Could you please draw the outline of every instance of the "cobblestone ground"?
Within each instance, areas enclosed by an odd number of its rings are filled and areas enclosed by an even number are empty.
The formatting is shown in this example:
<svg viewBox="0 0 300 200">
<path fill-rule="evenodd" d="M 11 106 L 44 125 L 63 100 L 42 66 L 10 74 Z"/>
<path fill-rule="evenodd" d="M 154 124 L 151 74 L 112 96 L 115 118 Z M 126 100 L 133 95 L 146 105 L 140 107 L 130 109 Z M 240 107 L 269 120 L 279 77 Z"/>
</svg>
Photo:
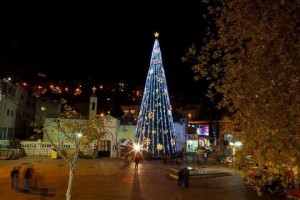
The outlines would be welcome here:
<svg viewBox="0 0 300 200">
<path fill-rule="evenodd" d="M 101 158 L 99 159 L 80 159 L 77 167 L 75 171 L 74 185 L 72 193 L 72 200 L 151 200 L 161 199 L 170 200 L 191 200 L 195 199 L 226 200 L 254 200 L 258 199 L 271 200 L 282 199 L 282 197 L 271 195 L 266 195 L 259 197 L 253 192 L 246 190 L 243 185 L 243 181 L 237 173 L 228 168 L 212 165 L 201 166 L 201 168 L 225 171 L 228 171 L 233 175 L 229 176 L 190 180 L 190 188 L 176 188 L 177 181 L 169 176 L 168 169 L 173 166 L 163 164 L 162 161 L 151 161 L 141 160 L 138 171 L 134 171 L 134 164 L 128 167 L 123 167 L 123 160 L 116 158 Z M 29 157 L 25 156 L 16 160 L 0 160 L 0 200 L 64 200 L 68 182 L 69 167 L 63 159 L 52 159 L 49 157 L 42 157 L 36 156 Z M 21 173 L 19 186 L 22 190 L 24 179 L 23 174 L 26 167 L 32 165 L 35 171 L 35 177 L 31 184 L 35 182 L 37 189 L 30 189 L 30 193 L 16 192 L 11 188 L 10 170 L 15 166 L 21 166 Z M 53 195 L 41 195 L 48 193 Z"/>
</svg>

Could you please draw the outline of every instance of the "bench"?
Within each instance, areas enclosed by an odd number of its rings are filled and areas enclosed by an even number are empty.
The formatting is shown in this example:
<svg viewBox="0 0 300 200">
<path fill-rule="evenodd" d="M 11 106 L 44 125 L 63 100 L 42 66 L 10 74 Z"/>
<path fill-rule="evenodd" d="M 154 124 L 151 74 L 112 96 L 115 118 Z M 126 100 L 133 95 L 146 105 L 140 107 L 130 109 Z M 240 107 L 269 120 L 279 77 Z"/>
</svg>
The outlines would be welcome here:
<svg viewBox="0 0 300 200">
<path fill-rule="evenodd" d="M 207 178 L 220 177 L 227 176 L 231 176 L 231 173 L 227 172 L 219 171 L 200 171 L 193 169 L 189 169 L 189 179 L 191 180 L 196 179 Z M 170 177 L 175 179 L 178 180 L 178 173 L 180 169 L 178 168 L 169 168 Z"/>
</svg>

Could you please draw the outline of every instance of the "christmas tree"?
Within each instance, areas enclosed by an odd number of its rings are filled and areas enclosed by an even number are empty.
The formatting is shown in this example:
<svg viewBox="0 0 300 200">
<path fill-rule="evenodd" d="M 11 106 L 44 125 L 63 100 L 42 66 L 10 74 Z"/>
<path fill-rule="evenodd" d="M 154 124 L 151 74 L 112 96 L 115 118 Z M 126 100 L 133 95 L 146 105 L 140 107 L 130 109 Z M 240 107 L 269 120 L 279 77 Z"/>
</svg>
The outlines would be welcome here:
<svg viewBox="0 0 300 200">
<path fill-rule="evenodd" d="M 148 72 L 142 100 L 139 114 L 138 119 L 135 138 L 135 143 L 139 145 L 146 152 L 151 153 L 155 157 L 159 157 L 162 155 L 175 153 L 177 149 L 175 142 L 175 133 L 171 107 L 168 92 L 167 84 L 163 67 L 162 61 L 162 57 L 159 44 L 158 37 L 159 34 L 156 31 L 155 36 L 155 40 L 150 62 L 150 66 Z"/>
</svg>

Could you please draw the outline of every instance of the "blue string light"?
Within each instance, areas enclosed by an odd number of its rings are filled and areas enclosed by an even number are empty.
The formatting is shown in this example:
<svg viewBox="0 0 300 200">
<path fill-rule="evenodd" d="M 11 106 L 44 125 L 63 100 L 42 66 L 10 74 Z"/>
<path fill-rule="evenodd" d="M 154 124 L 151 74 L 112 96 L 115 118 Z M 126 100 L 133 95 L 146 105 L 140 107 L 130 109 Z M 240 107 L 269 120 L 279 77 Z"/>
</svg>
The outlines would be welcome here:
<svg viewBox="0 0 300 200">
<path fill-rule="evenodd" d="M 162 57 L 158 39 L 158 33 L 156 33 L 155 38 L 154 44 L 151 56 L 150 65 L 148 72 L 139 114 L 137 124 L 135 139 L 135 143 L 140 144 L 144 151 L 151 153 L 155 157 L 159 157 L 163 154 L 174 154 L 177 150 L 175 140 L 175 133 L 171 108 L 168 91 L 167 84 L 162 62 Z"/>
</svg>

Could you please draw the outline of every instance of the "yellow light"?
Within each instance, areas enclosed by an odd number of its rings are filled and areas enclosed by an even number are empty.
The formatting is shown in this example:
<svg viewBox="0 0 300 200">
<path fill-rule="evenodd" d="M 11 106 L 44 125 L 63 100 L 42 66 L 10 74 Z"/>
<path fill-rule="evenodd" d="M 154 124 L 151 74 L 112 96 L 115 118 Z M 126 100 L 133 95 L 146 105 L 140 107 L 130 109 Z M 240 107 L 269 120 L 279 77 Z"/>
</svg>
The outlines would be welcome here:
<svg viewBox="0 0 300 200">
<path fill-rule="evenodd" d="M 157 143 L 157 148 L 158 150 L 162 150 L 163 149 L 163 145 L 159 143 L 158 145 Z"/>
<path fill-rule="evenodd" d="M 149 138 L 145 138 L 144 143 L 147 145 L 149 145 L 151 141 Z"/>
</svg>

